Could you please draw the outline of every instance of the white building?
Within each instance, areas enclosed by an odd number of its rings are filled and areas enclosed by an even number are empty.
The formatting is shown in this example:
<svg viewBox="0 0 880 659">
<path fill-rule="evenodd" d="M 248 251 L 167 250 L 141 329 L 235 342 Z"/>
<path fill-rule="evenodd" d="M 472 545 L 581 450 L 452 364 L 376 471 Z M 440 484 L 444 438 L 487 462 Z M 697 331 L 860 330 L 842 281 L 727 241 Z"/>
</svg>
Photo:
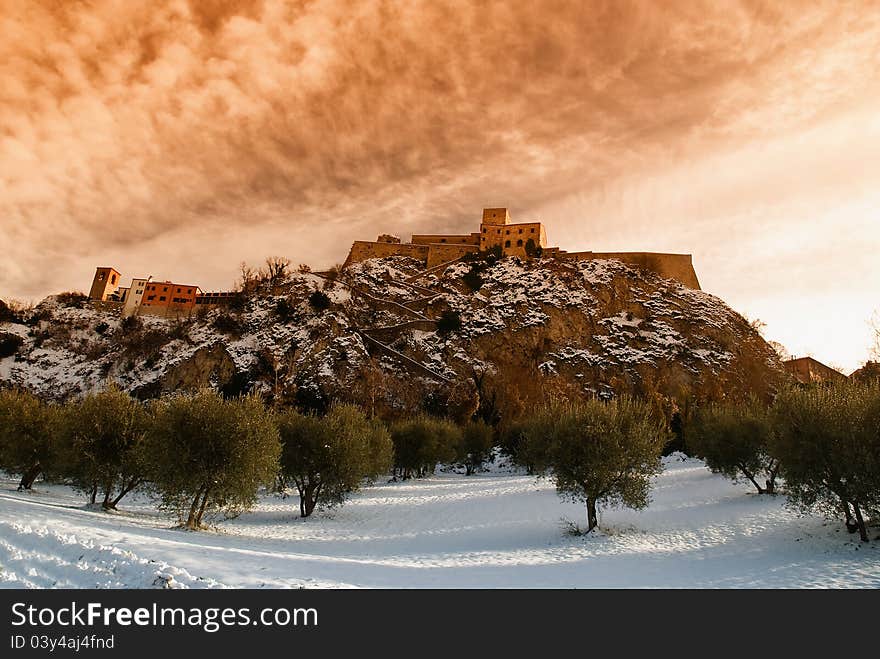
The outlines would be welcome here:
<svg viewBox="0 0 880 659">
<path fill-rule="evenodd" d="M 142 301 L 146 284 L 152 280 L 152 276 L 145 278 L 133 278 L 130 290 L 125 300 L 122 312 L 122 317 L 137 315 Z"/>
</svg>

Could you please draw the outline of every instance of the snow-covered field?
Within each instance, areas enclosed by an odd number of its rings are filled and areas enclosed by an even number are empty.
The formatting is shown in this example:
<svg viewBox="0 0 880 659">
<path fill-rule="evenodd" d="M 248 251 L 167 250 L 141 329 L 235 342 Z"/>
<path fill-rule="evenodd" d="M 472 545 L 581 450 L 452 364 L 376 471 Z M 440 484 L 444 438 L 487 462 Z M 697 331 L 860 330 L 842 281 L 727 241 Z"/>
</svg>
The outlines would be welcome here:
<svg viewBox="0 0 880 659">
<path fill-rule="evenodd" d="M 214 531 L 194 533 L 179 530 L 144 499 L 124 500 L 121 513 L 110 514 L 83 505 L 83 497 L 67 488 L 38 483 L 33 493 L 18 493 L 9 477 L 0 481 L 0 585 L 11 587 L 491 587 L 880 587 L 880 540 L 862 545 L 838 523 L 795 515 L 784 507 L 784 497 L 759 496 L 708 472 L 700 461 L 670 457 L 655 484 L 653 504 L 645 511 L 611 510 L 602 514 L 603 533 L 589 537 L 568 535 L 563 519 L 582 524 L 583 507 L 559 501 L 550 482 L 498 471 L 469 477 L 451 473 L 403 483 L 383 483 L 366 489 L 341 508 L 306 520 L 298 519 L 298 499 L 265 495 L 255 510 L 234 520 L 219 523 Z"/>
</svg>

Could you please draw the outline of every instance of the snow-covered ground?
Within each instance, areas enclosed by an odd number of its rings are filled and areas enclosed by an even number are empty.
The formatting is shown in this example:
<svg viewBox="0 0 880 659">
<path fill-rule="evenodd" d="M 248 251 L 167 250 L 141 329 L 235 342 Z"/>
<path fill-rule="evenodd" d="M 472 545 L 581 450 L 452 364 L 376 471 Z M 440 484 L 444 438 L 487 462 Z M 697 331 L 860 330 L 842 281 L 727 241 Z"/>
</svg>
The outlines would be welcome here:
<svg viewBox="0 0 880 659">
<path fill-rule="evenodd" d="M 111 514 L 83 505 L 82 497 L 65 487 L 38 484 L 34 493 L 18 493 L 9 477 L 0 481 L 0 585 L 11 587 L 492 587 L 880 587 L 880 540 L 862 545 L 838 523 L 796 515 L 784 508 L 784 497 L 759 496 L 708 472 L 700 461 L 670 457 L 655 484 L 653 504 L 644 511 L 608 510 L 602 516 L 603 533 L 589 537 L 569 535 L 564 520 L 583 524 L 583 507 L 559 501 L 551 483 L 501 470 L 469 477 L 452 473 L 401 483 L 384 483 L 365 489 L 340 509 L 299 520 L 297 499 L 264 495 L 256 509 L 209 532 L 192 533 L 172 528 L 173 522 L 153 508 L 146 499 L 124 500 L 121 513 Z"/>
</svg>

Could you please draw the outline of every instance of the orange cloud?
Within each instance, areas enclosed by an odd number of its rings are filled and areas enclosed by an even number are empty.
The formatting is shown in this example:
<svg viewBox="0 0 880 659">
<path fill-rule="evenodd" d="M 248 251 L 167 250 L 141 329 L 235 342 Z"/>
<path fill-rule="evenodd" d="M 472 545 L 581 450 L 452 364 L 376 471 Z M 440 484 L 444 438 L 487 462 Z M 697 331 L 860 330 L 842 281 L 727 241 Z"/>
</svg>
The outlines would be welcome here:
<svg viewBox="0 0 880 659">
<path fill-rule="evenodd" d="M 705 244 L 696 230 L 707 207 L 669 199 L 710 198 L 712 218 L 739 211 L 754 193 L 763 208 L 772 180 L 732 198 L 705 170 L 678 192 L 654 191 L 660 205 L 689 210 L 645 230 L 626 208 L 645 202 L 646 182 L 698 167 L 755 143 L 801 135 L 876 100 L 880 89 L 880 13 L 876 2 L 661 2 L 623 1 L 514 3 L 471 0 L 398 2 L 322 0 L 104 0 L 5 2 L 0 19 L 0 217 L 4 239 L 0 293 L 28 298 L 85 284 L 93 263 L 112 261 L 129 274 L 153 273 L 221 286 L 229 283 L 238 261 L 280 251 L 299 261 L 334 262 L 343 258 L 348 241 L 384 231 L 469 228 L 484 204 L 509 205 L 516 214 L 551 213 L 551 237 L 597 238 L 583 230 L 599 210 L 641 241 L 613 248 L 649 249 L 660 237 L 681 236 L 669 249 L 698 252 Z M 563 204 L 570 212 L 553 216 Z"/>
</svg>

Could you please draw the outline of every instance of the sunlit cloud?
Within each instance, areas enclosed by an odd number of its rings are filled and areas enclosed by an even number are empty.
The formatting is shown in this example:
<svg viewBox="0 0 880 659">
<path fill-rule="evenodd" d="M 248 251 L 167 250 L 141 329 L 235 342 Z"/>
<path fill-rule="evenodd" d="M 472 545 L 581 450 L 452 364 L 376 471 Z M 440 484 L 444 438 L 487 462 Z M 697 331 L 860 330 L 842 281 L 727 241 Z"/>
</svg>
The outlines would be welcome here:
<svg viewBox="0 0 880 659">
<path fill-rule="evenodd" d="M 199 282 L 205 289 L 229 286 L 240 262 L 278 253 L 322 266 L 343 260 L 351 239 L 371 238 L 380 231 L 471 230 L 483 205 L 510 206 L 515 217 L 538 217 L 547 223 L 551 241 L 570 248 L 692 252 L 704 287 L 768 323 L 768 334 L 852 368 L 865 356 L 866 329 L 833 331 L 830 318 L 867 318 L 880 303 L 874 256 L 880 239 L 876 191 L 880 182 L 880 5 L 875 2 L 486 2 L 482 1 L 344 2 L 340 0 L 102 0 L 64 2 L 3 0 L 0 15 L 0 237 L 0 294 L 28 298 L 87 285 L 94 265 L 113 264 L 127 276 L 150 274 Z M 803 318 L 811 299 L 822 303 L 825 313 Z"/>
</svg>

